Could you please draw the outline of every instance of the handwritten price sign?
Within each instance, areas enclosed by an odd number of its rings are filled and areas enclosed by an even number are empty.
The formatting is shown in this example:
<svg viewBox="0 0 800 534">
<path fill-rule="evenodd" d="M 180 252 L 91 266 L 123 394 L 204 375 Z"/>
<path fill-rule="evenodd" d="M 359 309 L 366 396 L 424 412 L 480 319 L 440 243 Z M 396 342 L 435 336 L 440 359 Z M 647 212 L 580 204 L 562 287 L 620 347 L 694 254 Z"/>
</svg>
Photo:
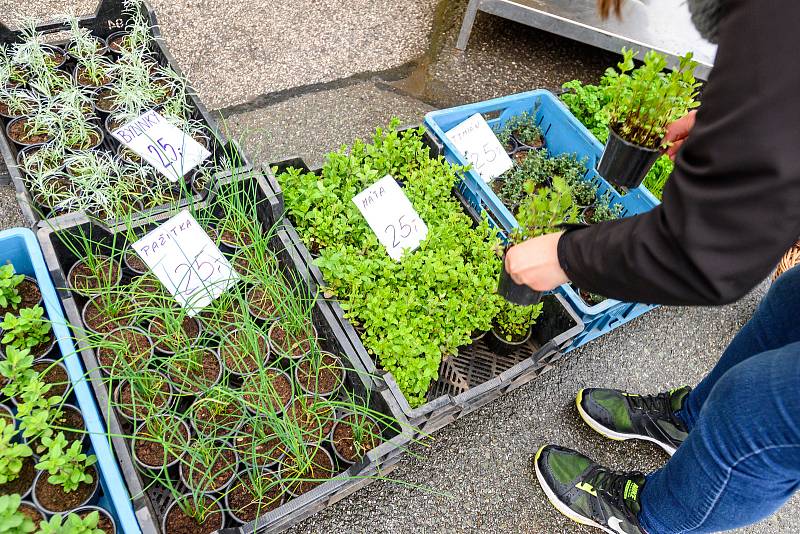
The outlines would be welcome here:
<svg viewBox="0 0 800 534">
<path fill-rule="evenodd" d="M 512 160 L 506 153 L 496 136 L 480 113 L 476 113 L 445 134 L 459 152 L 465 155 L 467 159 L 485 182 L 490 182 L 495 178 L 501 175 L 513 166 Z"/>
<path fill-rule="evenodd" d="M 149 111 L 124 126 L 112 132 L 113 136 L 123 144 L 135 152 L 151 165 L 173 182 L 177 181 L 211 155 L 202 145 L 170 123 L 162 116 L 154 111 Z"/>
<path fill-rule="evenodd" d="M 392 176 L 387 175 L 354 197 L 353 201 L 361 212 L 380 241 L 385 247 L 389 256 L 395 260 L 400 260 L 406 250 L 414 251 L 427 236 L 428 228 L 421 219 L 401 188 Z"/>
<path fill-rule="evenodd" d="M 184 210 L 161 225 L 132 245 L 134 249 L 181 306 L 187 309 L 189 315 L 193 316 L 222 294 L 238 280 L 238 275 L 221 252 L 188 211 Z"/>
</svg>

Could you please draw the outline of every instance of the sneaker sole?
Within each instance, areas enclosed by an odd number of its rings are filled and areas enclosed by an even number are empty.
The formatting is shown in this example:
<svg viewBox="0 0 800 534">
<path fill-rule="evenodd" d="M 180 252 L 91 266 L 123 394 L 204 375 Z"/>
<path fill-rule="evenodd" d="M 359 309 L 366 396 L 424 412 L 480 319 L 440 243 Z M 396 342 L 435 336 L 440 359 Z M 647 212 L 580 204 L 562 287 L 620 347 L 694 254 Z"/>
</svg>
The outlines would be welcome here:
<svg viewBox="0 0 800 534">
<path fill-rule="evenodd" d="M 539 464 L 539 459 L 542 452 L 546 446 L 542 446 L 537 452 L 533 463 L 538 483 L 545 494 L 548 500 L 555 509 L 564 516 L 578 524 L 598 528 L 610 534 L 619 534 L 618 532 L 601 525 L 589 518 L 581 515 L 572 510 L 569 506 L 558 498 L 545 481 L 540 471 Z"/>
<path fill-rule="evenodd" d="M 649 436 L 638 434 L 627 434 L 617 432 L 606 427 L 591 417 L 581 406 L 584 389 L 581 389 L 576 397 L 576 405 L 579 415 L 586 424 L 596 432 L 611 440 L 622 441 L 626 441 L 631 439 L 647 441 L 655 444 L 662 448 L 668 455 L 672 456 L 676 452 L 676 448 Z"/>
</svg>

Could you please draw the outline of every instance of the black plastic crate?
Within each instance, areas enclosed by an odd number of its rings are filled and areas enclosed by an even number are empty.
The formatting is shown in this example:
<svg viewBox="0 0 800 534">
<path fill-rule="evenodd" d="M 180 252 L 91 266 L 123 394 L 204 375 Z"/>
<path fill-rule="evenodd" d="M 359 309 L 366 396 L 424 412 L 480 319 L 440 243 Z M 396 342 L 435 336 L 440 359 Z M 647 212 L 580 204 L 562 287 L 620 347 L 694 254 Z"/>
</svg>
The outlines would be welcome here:
<svg viewBox="0 0 800 534">
<path fill-rule="evenodd" d="M 5 128 L 10 120 L 0 116 L 1 131 L 0 136 L 0 148 L 7 172 L 8 177 L 15 187 L 17 200 L 24 217 L 33 228 L 63 224 L 72 217 L 83 213 L 79 211 L 61 215 L 45 211 L 35 203 L 25 184 L 21 169 L 17 165 L 18 147 L 7 137 Z M 187 85 L 187 94 L 193 110 L 193 119 L 201 121 L 205 124 L 211 136 L 209 150 L 212 154 L 210 160 L 220 162 L 226 157 L 235 156 L 238 166 L 237 172 L 244 172 L 253 168 L 246 155 L 236 142 L 226 137 L 190 85 Z M 95 14 L 80 19 L 81 27 L 88 28 L 97 37 L 104 39 L 113 33 L 123 30 L 129 19 L 124 10 L 124 0 L 102 0 Z M 142 14 L 150 21 L 154 58 L 163 66 L 168 66 L 185 79 L 162 37 L 155 13 L 146 1 L 142 0 L 141 7 L 146 12 Z M 168 212 L 176 212 L 190 204 L 204 200 L 210 191 L 196 191 L 187 185 L 179 201 L 134 213 L 133 220 Z M 19 31 L 10 29 L 0 21 L 0 43 L 9 45 L 19 40 Z M 105 139 L 96 150 L 114 153 L 119 143 L 102 126 Z M 39 25 L 36 29 L 45 34 L 62 32 L 68 29 L 64 22 Z M 230 176 L 232 172 L 220 171 L 215 173 L 212 182 L 223 180 Z M 69 58 L 64 66 L 73 66 L 75 61 Z M 0 185 L 5 175 L 0 172 Z M 63 45 L 58 41 L 50 44 Z"/>
<path fill-rule="evenodd" d="M 318 332 L 322 348 L 339 355 L 347 368 L 346 387 L 363 398 L 369 398 L 370 408 L 397 420 L 397 426 L 384 429 L 384 442 L 370 452 L 358 463 L 354 464 L 332 479 L 262 516 L 258 521 L 240 527 L 223 529 L 228 534 L 262 531 L 279 532 L 347 496 L 387 473 L 395 466 L 413 437 L 413 432 L 395 398 L 380 378 L 372 377 L 363 366 L 348 337 L 341 328 L 329 303 L 317 298 L 312 312 L 314 324 Z M 79 350 L 110 433 L 113 446 L 133 501 L 138 521 L 144 533 L 161 533 L 160 522 L 170 500 L 170 494 L 161 487 L 149 487 L 134 465 L 128 440 L 119 436 L 130 435 L 131 425 L 119 419 L 109 404 L 109 391 L 100 370 L 95 353 L 77 333 Z M 60 233 L 91 229 L 93 239 L 107 240 L 125 227 L 110 228 L 82 216 L 61 227 L 39 229 L 38 236 L 51 274 L 62 299 L 68 320 L 80 332 L 82 325 L 79 306 L 85 299 L 66 290 L 66 272 L 77 259 L 59 240 Z M 296 281 L 301 291 L 308 292 L 312 287 L 313 278 L 285 230 L 279 228 L 273 234 L 271 246 L 287 279 Z M 266 197 L 266 183 L 260 174 L 254 174 L 250 181 L 232 180 L 218 184 L 218 188 L 236 187 L 254 197 L 259 212 L 257 223 L 266 231 L 271 227 L 270 209 Z M 136 223 L 133 228 L 148 229 L 169 218 L 171 214 L 162 214 Z M 212 203 L 203 203 L 195 209 L 212 209 Z"/>
<path fill-rule="evenodd" d="M 490 402 L 501 395 L 526 383 L 551 368 L 553 363 L 562 356 L 562 352 L 583 329 L 583 323 L 564 298 L 556 294 L 544 297 L 544 312 L 534 326 L 531 340 L 521 348 L 505 356 L 494 353 L 482 339 L 468 346 L 460 348 L 456 356 L 443 360 L 439 370 L 439 378 L 429 389 L 426 404 L 412 409 L 391 374 L 377 368 L 374 360 L 362 343 L 357 330 L 345 316 L 343 310 L 336 300 L 328 300 L 341 327 L 345 331 L 368 372 L 375 375 L 381 374 L 387 386 L 393 393 L 410 423 L 423 434 L 430 433 Z M 282 192 L 274 174 L 264 173 L 270 187 L 270 205 L 274 221 L 283 221 L 284 227 L 307 265 L 317 288 L 325 288 L 322 272 L 313 264 L 312 256 L 301 240 L 291 221 L 286 218 Z M 280 172 L 289 166 L 309 170 L 301 158 L 292 158 L 272 165 Z M 452 193 L 475 222 L 481 218 L 455 188 Z M 426 132 L 425 140 L 434 158 L 440 154 L 441 146 Z"/>
</svg>

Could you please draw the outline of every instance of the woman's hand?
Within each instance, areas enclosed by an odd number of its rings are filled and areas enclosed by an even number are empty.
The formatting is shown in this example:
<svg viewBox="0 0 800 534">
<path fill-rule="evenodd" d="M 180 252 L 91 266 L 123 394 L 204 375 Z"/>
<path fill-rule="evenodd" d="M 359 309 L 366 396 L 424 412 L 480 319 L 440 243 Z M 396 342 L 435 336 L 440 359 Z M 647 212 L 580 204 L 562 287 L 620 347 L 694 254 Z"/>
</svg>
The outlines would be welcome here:
<svg viewBox="0 0 800 534">
<path fill-rule="evenodd" d="M 567 282 L 568 278 L 559 263 L 557 250 L 558 242 L 563 232 L 559 232 L 531 239 L 510 248 L 506 254 L 505 263 L 506 269 L 515 283 L 526 285 L 537 291 L 544 291 L 551 290 Z"/>
<path fill-rule="evenodd" d="M 697 111 L 693 110 L 683 117 L 675 121 L 668 125 L 666 133 L 663 142 L 671 145 L 664 151 L 673 162 L 678 151 L 684 142 L 688 137 L 694 125 Z"/>
</svg>

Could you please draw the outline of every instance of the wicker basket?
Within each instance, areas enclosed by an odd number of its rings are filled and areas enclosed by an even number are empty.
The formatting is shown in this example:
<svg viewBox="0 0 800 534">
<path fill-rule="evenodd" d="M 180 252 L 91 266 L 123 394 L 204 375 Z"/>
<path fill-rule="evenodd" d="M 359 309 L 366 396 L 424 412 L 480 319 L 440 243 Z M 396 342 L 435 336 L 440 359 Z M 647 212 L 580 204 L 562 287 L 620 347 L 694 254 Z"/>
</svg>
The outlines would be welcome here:
<svg viewBox="0 0 800 534">
<path fill-rule="evenodd" d="M 800 264 L 800 241 L 798 241 L 783 257 L 779 263 L 772 278 L 774 280 L 779 276 L 790 269 Z"/>
</svg>

